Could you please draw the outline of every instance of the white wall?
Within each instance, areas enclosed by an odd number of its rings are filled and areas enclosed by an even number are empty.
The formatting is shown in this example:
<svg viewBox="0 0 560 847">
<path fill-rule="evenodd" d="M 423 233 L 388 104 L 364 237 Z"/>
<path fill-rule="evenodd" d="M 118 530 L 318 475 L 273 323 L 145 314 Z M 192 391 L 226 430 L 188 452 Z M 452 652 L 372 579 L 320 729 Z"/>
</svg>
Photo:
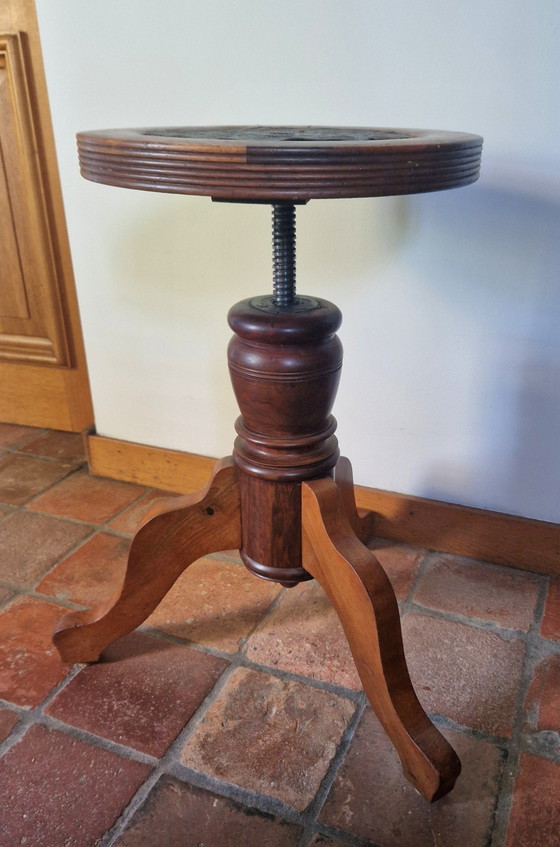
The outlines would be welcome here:
<svg viewBox="0 0 560 847">
<path fill-rule="evenodd" d="M 455 191 L 401 198 L 312 202 L 299 212 L 298 290 L 334 300 L 342 309 L 346 365 L 335 411 L 343 450 L 353 461 L 358 483 L 560 522 L 560 190 L 558 42 L 560 7 L 556 0 L 472 0 L 468 3 L 403 0 L 159 0 L 37 0 L 44 54 L 99 433 L 108 436 L 216 456 L 230 452 L 236 409 L 225 366 L 227 308 L 239 299 L 270 290 L 269 212 L 267 207 L 212 204 L 210 200 L 130 191 L 91 184 L 79 178 L 74 136 L 78 130 L 110 127 L 247 123 L 406 126 L 471 131 L 485 136 L 483 176 L 475 186 Z"/>
</svg>

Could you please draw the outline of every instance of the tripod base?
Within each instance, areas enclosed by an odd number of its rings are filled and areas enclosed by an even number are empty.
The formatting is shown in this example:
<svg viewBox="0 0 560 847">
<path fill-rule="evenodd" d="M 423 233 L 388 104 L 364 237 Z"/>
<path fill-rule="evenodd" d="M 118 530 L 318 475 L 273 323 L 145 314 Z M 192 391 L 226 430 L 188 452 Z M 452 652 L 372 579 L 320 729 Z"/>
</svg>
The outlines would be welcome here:
<svg viewBox="0 0 560 847">
<path fill-rule="evenodd" d="M 302 564 L 307 578 L 314 577 L 324 588 L 339 616 L 368 699 L 399 754 L 406 777 L 427 800 L 433 801 L 450 791 L 461 769 L 454 751 L 425 714 L 412 687 L 404 655 L 398 609 L 393 589 L 379 562 L 364 544 L 371 518 L 355 509 L 350 463 L 341 458 L 333 474 L 300 483 Z M 151 613 L 187 566 L 208 553 L 242 548 L 242 517 L 239 470 L 232 458 L 219 462 L 207 487 L 196 494 L 167 499 L 145 516 L 133 540 L 122 587 L 109 602 L 88 611 L 69 614 L 59 624 L 53 639 L 64 662 L 94 662 L 111 642 L 138 627 Z"/>
<path fill-rule="evenodd" d="M 398 610 L 391 584 L 374 556 L 364 544 L 371 519 L 356 511 L 349 463 L 340 459 L 332 410 L 342 363 L 342 347 L 336 333 L 342 318 L 336 306 L 320 298 L 295 295 L 295 205 L 316 198 L 391 196 L 451 188 L 472 183 L 478 176 L 482 139 L 474 135 L 405 129 L 318 127 L 176 127 L 79 133 L 81 174 L 93 181 L 133 188 L 209 196 L 216 200 L 273 203 L 274 296 L 253 298 L 234 305 L 227 317 L 234 334 L 228 353 L 231 380 L 240 409 L 233 460 L 220 463 L 208 487 L 198 495 L 172 501 L 148 515 L 134 539 L 122 590 L 105 606 L 65 618 L 54 638 L 65 661 L 95 661 L 105 646 L 143 622 L 188 564 L 208 553 L 236 547 L 250 572 L 290 587 L 313 576 L 323 586 L 338 613 L 369 700 L 402 759 L 405 775 L 427 799 L 434 800 L 451 790 L 461 767 L 456 755 L 425 714 L 413 690 L 404 656 Z"/>
</svg>

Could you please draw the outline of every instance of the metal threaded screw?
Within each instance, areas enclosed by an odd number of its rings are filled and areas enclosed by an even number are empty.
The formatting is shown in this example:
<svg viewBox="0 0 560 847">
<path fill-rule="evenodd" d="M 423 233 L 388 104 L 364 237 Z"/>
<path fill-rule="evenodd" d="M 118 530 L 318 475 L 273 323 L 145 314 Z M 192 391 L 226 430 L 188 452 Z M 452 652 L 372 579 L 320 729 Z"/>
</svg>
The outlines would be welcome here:
<svg viewBox="0 0 560 847">
<path fill-rule="evenodd" d="M 273 204 L 273 301 L 276 307 L 288 308 L 294 304 L 296 287 L 295 272 L 295 205 L 287 203 Z"/>
</svg>

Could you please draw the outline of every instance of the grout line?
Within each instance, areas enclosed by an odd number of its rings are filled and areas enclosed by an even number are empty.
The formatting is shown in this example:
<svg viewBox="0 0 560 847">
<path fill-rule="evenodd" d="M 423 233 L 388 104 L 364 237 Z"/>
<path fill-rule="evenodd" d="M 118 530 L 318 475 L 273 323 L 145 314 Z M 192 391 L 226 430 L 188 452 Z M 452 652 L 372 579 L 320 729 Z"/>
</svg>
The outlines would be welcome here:
<svg viewBox="0 0 560 847">
<path fill-rule="evenodd" d="M 540 586 L 532 624 L 527 634 L 526 641 L 526 647 L 518 693 L 512 734 L 495 809 L 495 824 L 491 843 L 492 847 L 503 847 L 507 834 L 510 816 L 513 805 L 513 794 L 521 756 L 524 746 L 524 706 L 530 684 L 533 678 L 536 665 L 539 655 L 539 631 L 543 615 L 548 586 L 548 580 L 543 580 Z"/>
<path fill-rule="evenodd" d="M 32 434 L 22 435 L 21 439 L 16 441 L 15 443 L 7 446 L 2 446 L 0 449 L 10 452 L 17 452 L 23 447 L 29 444 L 34 440 L 46 437 L 51 432 L 57 430 L 51 430 L 40 427 L 39 428 L 31 427 L 30 428 L 38 430 Z M 15 426 L 20 426 L 16 424 L 12 424 Z"/>
<path fill-rule="evenodd" d="M 43 715 L 42 710 L 44 706 L 49 704 L 66 685 L 79 673 L 81 666 L 75 666 L 69 672 L 64 679 L 52 688 L 46 696 L 36 705 L 32 707 L 18 706 L 8 702 L 10 701 L 0 700 L 0 705 L 9 708 L 19 714 L 19 719 L 9 735 L 0 746 L 0 757 L 4 755 L 9 749 L 20 741 L 27 732 L 30 727 L 40 722 Z"/>
<path fill-rule="evenodd" d="M 55 595 L 49 595 L 38 592 L 31 588 L 23 587 L 19 585 L 5 582 L 1 582 L 0 585 L 14 592 L 14 596 L 8 598 L 2 603 L 0 603 L 0 609 L 10 604 L 18 597 L 27 597 L 39 600 L 60 606 L 71 611 L 82 611 L 89 608 L 75 603 L 71 601 L 59 598 Z"/>
<path fill-rule="evenodd" d="M 64 515 L 53 514 L 53 513 L 40 510 L 32 507 L 31 501 L 16 508 L 16 510 L 46 517 L 54 518 L 54 519 L 91 528 L 92 530 L 96 530 L 100 529 L 100 525 L 92 522 L 74 518 Z"/>
<path fill-rule="evenodd" d="M 117 755 L 128 760 L 146 764 L 153 768 L 157 766 L 159 761 L 157 757 L 134 748 L 103 737 L 87 730 L 66 723 L 49 714 L 41 712 L 37 717 L 36 723 L 41 725 L 50 730 L 55 730 L 95 747 Z"/>
<path fill-rule="evenodd" d="M 168 769 L 168 774 L 182 781 L 224 797 L 249 808 L 255 808 L 266 814 L 270 814 L 289 822 L 303 826 L 303 813 L 284 803 L 277 798 L 239 786 L 233 783 L 220 780 L 204 772 L 197 771 L 178 762 Z"/>
<path fill-rule="evenodd" d="M 247 669 L 265 673 L 282 680 L 300 683 L 324 692 L 345 698 L 353 702 L 357 702 L 363 695 L 362 689 L 349 689 L 340 685 L 278 668 L 257 663 L 249 660 L 245 655 L 238 664 Z"/>
<path fill-rule="evenodd" d="M 541 649 L 540 652 L 543 657 L 547 655 L 555 655 L 560 653 L 560 641 L 552 639 L 548 639 L 544 637 L 540 636 Z"/>
<path fill-rule="evenodd" d="M 308 808 L 308 813 L 310 823 L 316 823 L 319 815 L 325 803 L 333 785 L 338 772 L 348 752 L 355 735 L 358 725 L 367 706 L 368 702 L 365 694 L 363 693 L 349 722 L 345 731 L 342 736 L 336 752 L 329 764 L 328 770 L 319 787 L 314 799 Z"/>
<path fill-rule="evenodd" d="M 18 508 L 29 511 L 34 514 L 39 514 L 76 524 L 88 526 L 94 528 L 95 530 L 107 532 L 111 534 L 132 538 L 133 533 L 127 533 L 113 529 L 108 525 L 114 520 L 119 517 L 128 509 L 136 505 L 138 500 L 142 498 L 143 493 L 136 498 L 125 505 L 118 511 L 112 514 L 102 523 L 98 523 L 68 516 L 41 510 L 33 507 L 33 500 L 32 500 Z M 40 496 L 47 492 L 41 492 L 36 499 Z M 61 482 L 69 477 L 65 477 Z"/>
<path fill-rule="evenodd" d="M 339 765 L 345 756 L 365 706 L 365 696 L 360 692 L 356 708 L 321 786 L 308 810 L 298 812 L 276 798 L 216 779 L 209 774 L 196 771 L 181 762 L 180 755 L 206 714 L 219 697 L 240 664 L 234 661 L 224 671 L 184 728 L 177 736 L 161 759 L 155 763 L 154 771 L 138 791 L 115 825 L 100 843 L 100 847 L 110 847 L 126 828 L 135 814 L 145 802 L 161 775 L 166 774 L 247 806 L 255 808 L 301 826 L 304 832 L 315 833 L 315 821 L 316 811 L 323 803 L 334 779 Z M 126 753 L 124 748 L 115 752 Z"/>
<path fill-rule="evenodd" d="M 348 832 L 326 824 L 318 824 L 310 830 L 312 831 L 305 830 L 298 847 L 309 847 L 315 835 L 324 835 L 330 841 L 331 839 L 341 843 L 349 845 L 349 847 L 382 847 L 382 845 L 352 834 Z"/>
<path fill-rule="evenodd" d="M 312 677 L 252 661 L 240 650 L 233 654 L 225 652 L 209 646 L 189 641 L 156 629 L 142 627 L 141 631 L 154 637 L 187 647 L 196 651 L 227 660 L 232 666 L 245 668 L 265 673 L 282 680 L 297 682 L 322 691 L 346 698 L 352 701 L 357 701 L 362 693 L 362 689 L 350 689 L 338 684 L 316 679 Z"/>
<path fill-rule="evenodd" d="M 70 547 L 59 557 L 37 578 L 33 584 L 33 589 L 47 576 L 51 574 L 54 569 L 65 560 L 82 548 L 85 544 L 93 538 L 96 533 L 93 531 L 77 541 Z"/>
<path fill-rule="evenodd" d="M 283 587 L 273 599 L 255 623 L 247 635 L 240 641 L 239 651 L 245 655 L 245 648 L 252 637 L 255 633 L 274 612 L 281 603 L 286 594 L 289 589 Z"/>
<path fill-rule="evenodd" d="M 97 847 L 111 847 L 115 842 L 125 830 L 139 809 L 145 804 L 160 778 L 161 774 L 157 766 L 147 777 L 146 779 L 140 786 L 127 805 L 122 811 L 116 821 L 95 843 Z"/>
<path fill-rule="evenodd" d="M 64 481 L 74 476 L 83 469 L 83 465 L 69 465 L 69 463 L 61 462 L 57 464 L 68 465 L 72 468 L 66 475 L 50 484 L 44 489 L 34 494 L 29 500 L 19 505 L 23 508 L 27 506 L 49 492 L 58 485 Z M 21 453 L 17 455 L 26 455 Z"/>
<path fill-rule="evenodd" d="M 438 554 L 433 551 L 428 550 L 419 563 L 413 580 L 406 597 L 402 603 L 401 617 L 404 615 L 405 611 L 408 611 L 413 602 L 413 598 L 419 585 L 423 578 L 428 567 L 431 562 Z"/>
<path fill-rule="evenodd" d="M 424 616 L 437 618 L 483 630 L 490 631 L 502 637 L 506 640 L 522 640 L 526 641 L 528 637 L 528 631 L 521 629 L 517 629 L 501 626 L 492 621 L 473 617 L 467 617 L 454 612 L 445 612 L 418 604 L 414 602 L 407 602 L 407 612 Z"/>
<path fill-rule="evenodd" d="M 46 462 L 61 464 L 66 465 L 70 465 L 77 469 L 87 466 L 87 459 L 82 459 L 78 460 L 74 459 L 66 459 L 62 457 L 48 456 L 38 453 L 25 451 L 20 448 L 1 448 L 8 454 L 36 459 Z"/>
<path fill-rule="evenodd" d="M 436 713 L 426 713 L 434 725 L 440 729 L 447 729 L 502 748 L 507 748 L 511 741 L 510 737 L 495 735 L 484 730 L 475 728 L 458 722 L 444 715 Z"/>
<path fill-rule="evenodd" d="M 0 614 L 18 597 L 20 593 L 19 589 L 12 588 L 9 584 L 0 581 L 0 587 L 5 588 L 12 593 L 0 600 Z"/>
<path fill-rule="evenodd" d="M 131 534 L 112 529 L 109 524 L 146 495 L 150 489 L 146 489 L 130 502 L 114 513 L 102 524 L 95 523 L 65 516 L 42 511 L 33 507 L 33 503 L 39 498 L 67 479 L 83 469 L 89 475 L 87 463 L 78 464 L 74 463 L 74 468 L 67 475 L 31 497 L 26 503 L 17 506 L 6 504 L 9 508 L 5 517 L 15 513 L 37 514 L 57 520 L 78 525 L 90 529 L 90 533 L 84 538 L 79 540 L 53 561 L 50 565 L 35 581 L 34 586 L 38 584 L 60 564 L 79 550 L 97 534 L 102 532 L 128 540 L 132 538 Z M 72 609 L 80 610 L 89 607 L 67 601 L 59 601 L 56 595 L 44 595 L 18 583 L 0 582 L 16 593 L 53 601 Z M 10 450 L 12 454 L 43 458 L 34 454 L 20 453 L 16 450 Z M 71 464 L 60 460 L 51 459 L 51 461 L 63 464 Z"/>
<path fill-rule="evenodd" d="M 209 710 L 219 697 L 237 668 L 236 664 L 233 663 L 226 667 L 213 686 L 199 705 L 189 720 L 183 728 L 178 734 L 167 750 L 164 758 L 167 762 L 171 761 L 178 762 L 178 755 L 183 749 L 190 739 Z"/>
<path fill-rule="evenodd" d="M 98 847 L 110 847 L 126 828 L 135 814 L 146 801 L 159 778 L 164 774 L 169 775 L 243 804 L 255 807 L 267 812 L 272 811 L 266 797 L 252 792 L 248 792 L 232 784 L 219 781 L 206 774 L 195 771 L 181 763 L 180 754 L 210 708 L 220 695 L 236 669 L 237 665 L 233 664 L 226 668 L 187 723 L 172 742 L 163 756 L 155 764 L 154 771 L 139 789 L 117 821 L 100 842 Z M 279 809 L 275 806 L 273 813 L 278 814 L 284 819 L 292 811 L 287 807 Z"/>
</svg>

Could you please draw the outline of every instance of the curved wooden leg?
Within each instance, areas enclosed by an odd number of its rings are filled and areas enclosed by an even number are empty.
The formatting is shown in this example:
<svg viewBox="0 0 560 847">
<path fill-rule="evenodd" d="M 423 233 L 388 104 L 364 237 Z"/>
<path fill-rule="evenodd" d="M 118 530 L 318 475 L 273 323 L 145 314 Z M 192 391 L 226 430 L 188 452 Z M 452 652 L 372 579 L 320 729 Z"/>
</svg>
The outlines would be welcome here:
<svg viewBox="0 0 560 847">
<path fill-rule="evenodd" d="M 219 462 L 209 483 L 204 489 L 191 495 L 168 498 L 153 507 L 144 518 L 132 542 L 123 584 L 108 602 L 88 610 L 67 615 L 60 621 L 53 636 L 53 641 L 64 662 L 95 662 L 104 648 L 121 636 L 133 630 L 148 617 L 184 570 L 195 561 L 206 554 L 240 547 L 240 515 L 237 471 L 230 458 Z"/>
<path fill-rule="evenodd" d="M 374 534 L 374 525 L 375 513 L 371 511 L 357 508 L 355 498 L 352 468 L 349 458 L 341 457 L 336 464 L 334 471 L 334 479 L 340 492 L 348 520 L 357 538 L 365 545 Z"/>
<path fill-rule="evenodd" d="M 333 479 L 325 478 L 302 483 L 303 530 L 303 565 L 323 587 L 338 613 L 369 701 L 400 756 L 405 776 L 427 800 L 434 801 L 451 790 L 460 771 L 460 763 L 453 749 L 428 718 L 417 698 L 410 679 L 403 650 L 399 613 L 392 586 L 377 559 L 357 538 L 350 524 L 340 491 Z"/>
</svg>

